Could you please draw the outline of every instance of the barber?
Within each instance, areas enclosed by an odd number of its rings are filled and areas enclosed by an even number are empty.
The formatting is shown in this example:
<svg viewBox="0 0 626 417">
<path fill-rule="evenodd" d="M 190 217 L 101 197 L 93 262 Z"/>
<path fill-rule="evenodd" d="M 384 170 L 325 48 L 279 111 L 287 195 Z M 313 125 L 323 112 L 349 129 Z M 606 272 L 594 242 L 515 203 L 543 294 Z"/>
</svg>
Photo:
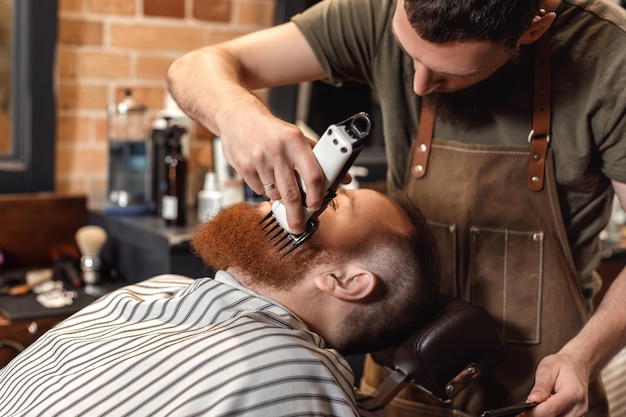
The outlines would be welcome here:
<svg viewBox="0 0 626 417">
<path fill-rule="evenodd" d="M 285 202 L 291 229 L 302 230 L 304 225 L 294 169 L 307 185 L 307 204 L 315 210 L 322 201 L 322 175 L 303 133 L 293 125 L 276 119 L 251 90 L 325 78 L 337 83 L 349 79 L 369 83 L 381 104 L 390 189 L 405 188 L 429 219 L 443 259 L 442 291 L 484 306 L 499 322 L 508 345 L 509 359 L 491 375 L 485 375 L 457 396 L 451 405 L 440 404 L 416 388 L 407 389 L 386 410 L 390 416 L 420 415 L 437 416 L 465 415 L 526 400 L 541 402 L 528 416 L 607 416 L 608 408 L 598 373 L 626 342 L 626 270 L 619 274 L 594 314 L 591 302 L 600 282 L 594 270 L 600 259 L 600 233 L 608 221 L 614 192 L 626 206 L 626 98 L 620 86 L 626 85 L 626 17 L 624 10 L 602 0 L 491 1 L 443 0 L 327 0 L 285 24 L 229 42 L 191 52 L 174 62 L 168 74 L 169 87 L 182 109 L 222 138 L 226 157 L 255 191 Z M 373 389 L 386 377 L 385 371 L 368 360 L 362 387 Z"/>
</svg>

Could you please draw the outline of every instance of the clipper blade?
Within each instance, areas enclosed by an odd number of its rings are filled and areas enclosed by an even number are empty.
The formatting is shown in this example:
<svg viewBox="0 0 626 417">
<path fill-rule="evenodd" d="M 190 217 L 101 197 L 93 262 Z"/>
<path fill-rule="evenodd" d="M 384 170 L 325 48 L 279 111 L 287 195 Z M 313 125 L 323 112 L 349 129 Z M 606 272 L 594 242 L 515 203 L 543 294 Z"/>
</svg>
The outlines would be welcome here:
<svg viewBox="0 0 626 417">
<path fill-rule="evenodd" d="M 269 237 L 269 242 L 276 248 L 276 252 L 282 259 L 311 237 L 318 227 L 318 222 L 313 220 L 308 222 L 306 229 L 303 233 L 297 235 L 285 231 L 280 225 L 274 216 L 272 210 L 257 223 L 261 226 L 261 230 L 265 232 L 265 236 Z"/>
</svg>

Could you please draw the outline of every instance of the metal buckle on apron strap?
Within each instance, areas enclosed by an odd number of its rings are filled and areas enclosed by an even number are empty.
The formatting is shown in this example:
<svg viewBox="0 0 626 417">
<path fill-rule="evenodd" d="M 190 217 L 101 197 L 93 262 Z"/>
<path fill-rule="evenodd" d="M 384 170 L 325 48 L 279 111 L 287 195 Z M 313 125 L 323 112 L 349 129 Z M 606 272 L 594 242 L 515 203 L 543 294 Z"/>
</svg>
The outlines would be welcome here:
<svg viewBox="0 0 626 417">
<path fill-rule="evenodd" d="M 539 191 L 543 188 L 545 171 L 545 162 L 549 141 L 550 143 L 550 135 L 540 134 L 535 134 L 535 130 L 531 130 L 528 137 L 528 141 L 530 145 L 529 174 L 528 183 L 529 190 L 535 192 Z"/>
<path fill-rule="evenodd" d="M 534 139 L 545 139 L 549 144 L 550 140 L 550 135 L 540 134 L 535 135 L 535 131 L 533 130 L 531 130 L 528 137 L 528 142 L 531 143 L 531 140 Z"/>
</svg>

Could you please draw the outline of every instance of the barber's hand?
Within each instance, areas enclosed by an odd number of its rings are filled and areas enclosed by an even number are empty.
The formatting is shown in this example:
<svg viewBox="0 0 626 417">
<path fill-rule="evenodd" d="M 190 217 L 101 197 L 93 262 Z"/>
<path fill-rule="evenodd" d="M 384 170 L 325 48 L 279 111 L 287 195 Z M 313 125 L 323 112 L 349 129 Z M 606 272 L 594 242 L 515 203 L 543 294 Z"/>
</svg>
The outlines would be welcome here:
<svg viewBox="0 0 626 417">
<path fill-rule="evenodd" d="M 527 399 L 528 402 L 539 402 L 540 404 L 526 414 L 529 417 L 581 417 L 588 411 L 588 386 L 589 376 L 584 360 L 562 353 L 546 356 L 540 363 L 536 371 L 535 384 Z"/>
<path fill-rule="evenodd" d="M 231 123 L 221 129 L 222 146 L 226 159 L 230 163 L 257 194 L 264 194 L 272 200 L 281 199 L 285 206 L 289 227 L 296 233 L 303 232 L 305 227 L 304 215 L 302 207 L 300 190 L 295 172 L 301 177 L 305 184 L 307 192 L 306 205 L 313 210 L 320 209 L 324 195 L 324 175 L 312 151 L 315 142 L 307 138 L 296 126 L 269 115 L 260 114 L 254 117 L 243 116 L 235 123 Z"/>
</svg>

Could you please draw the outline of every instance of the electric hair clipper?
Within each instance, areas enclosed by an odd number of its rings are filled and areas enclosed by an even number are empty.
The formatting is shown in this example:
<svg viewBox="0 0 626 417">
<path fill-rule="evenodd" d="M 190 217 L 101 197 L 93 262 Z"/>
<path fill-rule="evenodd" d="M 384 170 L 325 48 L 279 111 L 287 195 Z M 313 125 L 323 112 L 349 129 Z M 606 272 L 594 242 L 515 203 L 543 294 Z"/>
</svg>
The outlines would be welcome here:
<svg viewBox="0 0 626 417">
<path fill-rule="evenodd" d="M 285 205 L 279 200 L 272 202 L 272 209 L 259 223 L 267 236 L 277 249 L 277 253 L 284 257 L 308 239 L 317 229 L 319 215 L 324 211 L 331 200 L 335 197 L 337 189 L 363 147 L 365 138 L 369 135 L 371 128 L 371 120 L 368 114 L 361 112 L 337 124 L 330 125 L 314 147 L 313 152 L 324 173 L 326 193 L 321 208 L 315 212 L 306 206 L 306 188 L 304 182 L 300 180 L 300 186 L 302 198 L 302 204 L 307 222 L 305 230 L 302 234 L 293 234 L 287 224 Z"/>
</svg>

